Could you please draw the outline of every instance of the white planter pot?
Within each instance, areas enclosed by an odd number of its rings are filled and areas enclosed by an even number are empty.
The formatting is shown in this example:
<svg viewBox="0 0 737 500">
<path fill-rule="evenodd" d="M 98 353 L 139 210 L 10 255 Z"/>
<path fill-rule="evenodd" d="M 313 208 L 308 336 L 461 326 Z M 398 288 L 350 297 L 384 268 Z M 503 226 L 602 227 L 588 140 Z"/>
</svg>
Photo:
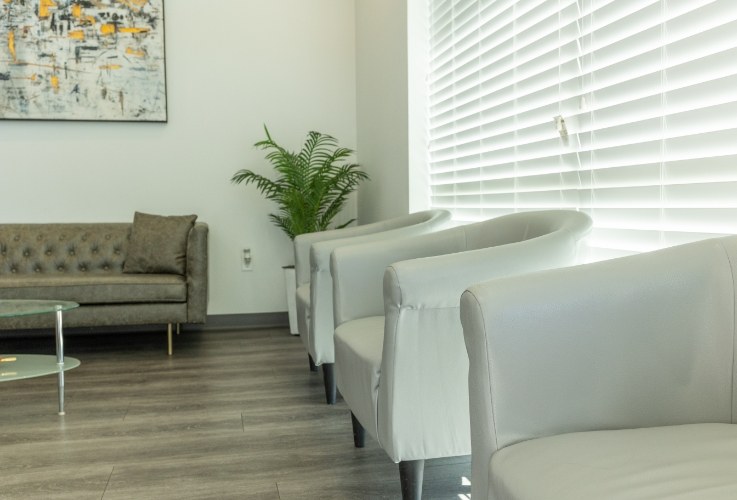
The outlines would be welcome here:
<svg viewBox="0 0 737 500">
<path fill-rule="evenodd" d="M 296 274 L 294 266 L 283 266 L 287 299 L 288 313 L 290 332 L 293 335 L 298 335 L 296 305 Z"/>
</svg>

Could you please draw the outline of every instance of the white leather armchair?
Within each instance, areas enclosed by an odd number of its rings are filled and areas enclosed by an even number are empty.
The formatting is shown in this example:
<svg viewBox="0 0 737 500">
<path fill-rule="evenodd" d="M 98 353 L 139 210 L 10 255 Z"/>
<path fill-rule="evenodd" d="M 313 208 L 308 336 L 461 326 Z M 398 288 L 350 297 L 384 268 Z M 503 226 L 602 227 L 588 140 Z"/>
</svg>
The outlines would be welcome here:
<svg viewBox="0 0 737 500">
<path fill-rule="evenodd" d="M 737 498 L 737 383 L 735 334 L 737 237 L 713 239 L 599 263 L 496 280 L 471 287 L 462 297 L 461 313 L 470 366 L 469 380 L 472 439 L 472 496 L 474 500 L 572 500 L 659 499 L 704 500 Z"/>
<path fill-rule="evenodd" d="M 471 452 L 468 406 L 467 357 L 464 347 L 459 312 L 460 296 L 470 284 L 502 276 L 575 263 L 578 242 L 589 232 L 591 221 L 587 215 L 572 211 L 554 210 L 513 214 L 486 221 L 395 241 L 385 241 L 335 248 L 331 262 L 334 283 L 335 359 L 337 386 L 352 412 L 355 446 L 363 446 L 364 430 L 376 439 L 394 462 L 398 462 L 403 498 L 420 498 L 425 459 L 464 455 Z"/>
<path fill-rule="evenodd" d="M 316 371 L 318 366 L 322 366 L 327 400 L 328 404 L 334 404 L 336 399 L 335 382 L 333 372 L 334 353 L 333 344 L 333 313 L 332 280 L 329 264 L 330 255 L 333 249 L 345 245 L 387 239 L 393 239 L 422 234 L 444 227 L 450 223 L 451 215 L 447 210 L 430 210 L 414 213 L 370 224 L 346 228 L 299 235 L 294 239 L 295 255 L 295 269 L 297 285 L 296 296 L 298 331 L 308 354 L 311 370 Z"/>
</svg>

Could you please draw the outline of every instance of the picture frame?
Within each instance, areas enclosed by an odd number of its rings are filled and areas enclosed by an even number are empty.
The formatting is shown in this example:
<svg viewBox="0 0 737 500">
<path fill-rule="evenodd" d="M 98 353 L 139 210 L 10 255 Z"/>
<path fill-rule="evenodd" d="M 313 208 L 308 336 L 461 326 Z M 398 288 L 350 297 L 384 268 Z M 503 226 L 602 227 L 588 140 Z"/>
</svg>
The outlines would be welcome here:
<svg viewBox="0 0 737 500">
<path fill-rule="evenodd" d="M 66 120 L 142 122 L 167 122 L 166 60 L 165 53 L 164 0 L 1 0 L 0 5 L 0 120 Z"/>
</svg>

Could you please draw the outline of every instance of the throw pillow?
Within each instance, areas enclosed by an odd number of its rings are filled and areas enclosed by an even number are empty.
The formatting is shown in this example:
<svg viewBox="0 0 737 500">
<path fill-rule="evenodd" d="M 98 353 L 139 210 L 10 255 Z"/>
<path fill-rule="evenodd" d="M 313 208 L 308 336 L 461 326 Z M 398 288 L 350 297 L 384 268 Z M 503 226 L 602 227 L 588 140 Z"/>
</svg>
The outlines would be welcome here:
<svg viewBox="0 0 737 500">
<path fill-rule="evenodd" d="M 197 219 L 197 215 L 175 216 L 161 216 L 135 212 L 127 254 L 123 267 L 123 273 L 171 273 L 183 275 L 186 271 L 186 251 L 188 235 Z"/>
</svg>

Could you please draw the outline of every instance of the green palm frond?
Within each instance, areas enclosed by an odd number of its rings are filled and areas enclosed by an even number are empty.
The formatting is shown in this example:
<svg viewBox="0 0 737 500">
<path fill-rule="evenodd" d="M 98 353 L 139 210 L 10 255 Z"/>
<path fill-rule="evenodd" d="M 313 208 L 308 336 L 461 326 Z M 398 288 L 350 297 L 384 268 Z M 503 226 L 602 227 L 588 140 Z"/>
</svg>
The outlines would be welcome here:
<svg viewBox="0 0 737 500">
<path fill-rule="evenodd" d="M 255 147 L 268 151 L 265 157 L 277 173 L 277 178 L 273 180 L 247 169 L 238 170 L 231 179 L 234 184 L 255 184 L 256 188 L 269 200 L 276 202 L 279 212 L 269 214 L 269 219 L 292 239 L 298 234 L 326 230 L 344 206 L 349 196 L 358 186 L 361 181 L 368 180 L 369 176 L 355 163 L 338 164 L 353 155 L 354 151 L 347 148 L 339 147 L 336 139 L 329 135 L 313 131 L 309 132 L 299 153 L 290 152 L 276 143 L 269 133 L 268 128 L 264 126 L 266 139 L 255 143 Z M 340 226 L 347 226 L 352 220 Z"/>
</svg>

